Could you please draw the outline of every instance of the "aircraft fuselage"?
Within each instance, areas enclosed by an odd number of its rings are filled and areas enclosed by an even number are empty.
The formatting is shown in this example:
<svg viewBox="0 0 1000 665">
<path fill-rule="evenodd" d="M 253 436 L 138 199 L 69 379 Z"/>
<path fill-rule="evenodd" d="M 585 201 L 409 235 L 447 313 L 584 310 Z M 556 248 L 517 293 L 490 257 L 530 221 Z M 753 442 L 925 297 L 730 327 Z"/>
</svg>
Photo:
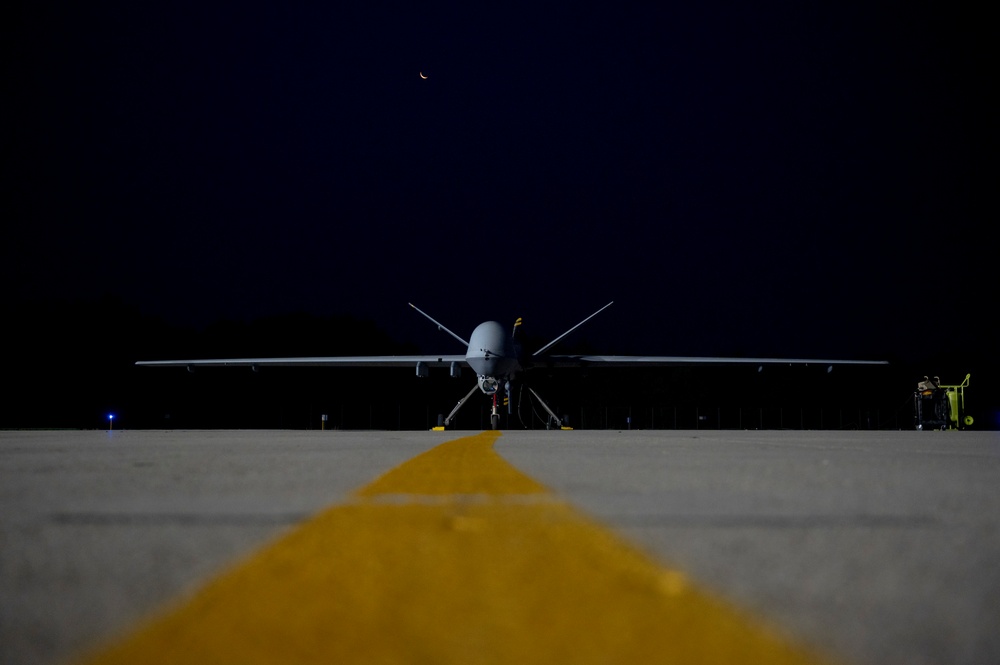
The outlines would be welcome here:
<svg viewBox="0 0 1000 665">
<path fill-rule="evenodd" d="M 473 331 L 467 348 L 466 361 L 478 376 L 480 389 L 488 395 L 495 394 L 502 383 L 509 380 L 522 369 L 518 356 L 518 349 L 513 339 L 497 321 L 488 321 L 478 325 Z"/>
</svg>

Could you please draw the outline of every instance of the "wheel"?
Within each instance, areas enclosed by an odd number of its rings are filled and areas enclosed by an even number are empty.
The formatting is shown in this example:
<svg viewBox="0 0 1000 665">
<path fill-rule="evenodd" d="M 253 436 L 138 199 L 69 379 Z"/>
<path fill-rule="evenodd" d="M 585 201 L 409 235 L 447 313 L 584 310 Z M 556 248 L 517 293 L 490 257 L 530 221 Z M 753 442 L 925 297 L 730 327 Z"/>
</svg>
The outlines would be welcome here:
<svg viewBox="0 0 1000 665">
<path fill-rule="evenodd" d="M 492 430 L 499 430 L 499 421 L 500 419 L 499 414 L 491 414 L 491 426 Z"/>
</svg>

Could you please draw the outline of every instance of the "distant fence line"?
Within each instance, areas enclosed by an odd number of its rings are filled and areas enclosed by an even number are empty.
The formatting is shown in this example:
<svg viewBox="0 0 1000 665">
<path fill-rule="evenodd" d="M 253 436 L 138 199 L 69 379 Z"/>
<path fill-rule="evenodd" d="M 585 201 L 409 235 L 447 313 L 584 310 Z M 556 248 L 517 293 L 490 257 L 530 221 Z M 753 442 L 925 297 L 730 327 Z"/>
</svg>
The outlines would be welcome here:
<svg viewBox="0 0 1000 665">
<path fill-rule="evenodd" d="M 870 407 L 832 408 L 787 407 L 651 407 L 639 408 L 610 406 L 580 409 L 578 425 L 581 429 L 674 429 L 689 430 L 804 429 L 895 429 L 912 426 L 912 414 L 902 418 L 894 412 L 888 420 L 883 420 L 882 409 Z"/>
<path fill-rule="evenodd" d="M 604 430 L 776 430 L 780 429 L 823 430 L 854 430 L 909 429 L 915 427 L 912 411 L 872 406 L 838 407 L 779 407 L 667 406 L 650 407 L 614 406 L 581 406 L 567 411 L 555 410 L 575 429 Z M 226 423 L 234 427 L 273 427 L 297 429 L 343 429 L 406 430 L 429 429 L 439 424 L 439 410 L 423 405 L 371 403 L 336 405 L 325 410 L 313 405 L 303 409 L 285 408 L 281 413 L 272 413 L 269 422 Z M 544 413 L 522 413 L 523 420 L 502 410 L 500 426 L 504 429 L 545 429 Z M 489 429 L 489 410 L 471 408 L 458 414 L 450 429 Z"/>
</svg>

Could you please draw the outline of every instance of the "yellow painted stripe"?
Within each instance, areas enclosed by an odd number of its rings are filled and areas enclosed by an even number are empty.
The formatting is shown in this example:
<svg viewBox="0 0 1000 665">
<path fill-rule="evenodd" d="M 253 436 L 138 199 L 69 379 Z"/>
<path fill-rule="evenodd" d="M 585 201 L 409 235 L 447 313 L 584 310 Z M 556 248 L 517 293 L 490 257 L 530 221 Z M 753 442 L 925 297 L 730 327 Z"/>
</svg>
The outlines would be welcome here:
<svg viewBox="0 0 1000 665">
<path fill-rule="evenodd" d="M 783 640 L 751 618 L 697 588 L 679 572 L 666 569 L 549 493 L 543 486 L 511 466 L 492 449 L 498 433 L 488 432 L 445 443 L 399 466 L 356 493 L 350 503 L 330 508 L 205 586 L 189 600 L 149 621 L 128 637 L 86 661 L 90 663 L 577 663 L 818 663 L 815 657 Z"/>
<path fill-rule="evenodd" d="M 478 435 L 446 442 L 412 459 L 387 473 L 372 483 L 356 492 L 356 497 L 365 498 L 396 494 L 419 496 L 429 496 L 477 494 L 494 495 L 541 494 L 549 492 L 544 486 L 514 468 L 494 451 L 493 444 L 500 432 L 484 432 Z"/>
</svg>

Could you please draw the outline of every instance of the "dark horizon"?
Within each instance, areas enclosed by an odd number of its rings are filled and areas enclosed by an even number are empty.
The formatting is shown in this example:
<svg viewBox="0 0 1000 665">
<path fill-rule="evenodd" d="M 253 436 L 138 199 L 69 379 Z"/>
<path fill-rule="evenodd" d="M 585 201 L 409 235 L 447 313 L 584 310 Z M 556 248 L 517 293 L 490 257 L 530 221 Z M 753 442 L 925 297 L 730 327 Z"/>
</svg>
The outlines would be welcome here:
<svg viewBox="0 0 1000 665">
<path fill-rule="evenodd" d="M 0 410 L 1 428 L 107 428 L 107 416 L 114 412 L 116 429 L 194 428 L 268 428 L 319 429 L 325 412 L 329 429 L 420 429 L 433 426 L 476 381 L 470 370 L 453 380 L 445 370 L 432 371 L 428 379 L 417 378 L 413 369 L 264 368 L 256 374 L 247 368 L 205 368 L 190 374 L 182 368 L 134 367 L 138 359 L 337 355 L 394 355 L 425 351 L 368 321 L 345 316 L 321 318 L 306 314 L 272 317 L 246 322 L 219 322 L 202 329 L 174 327 L 109 298 L 99 301 L 11 311 L 21 324 L 10 343 L 18 350 L 6 367 L 9 385 L 15 387 Z M 961 355 L 945 353 L 927 357 L 916 364 L 897 360 L 886 366 L 803 367 L 768 365 L 759 373 L 756 367 L 693 367 L 629 370 L 532 370 L 525 378 L 573 427 L 614 428 L 632 428 L 687 429 L 910 429 L 913 425 L 913 391 L 924 374 L 938 374 L 945 384 L 959 384 L 970 371 L 973 379 L 966 393 L 968 411 L 976 419 L 973 429 L 1000 429 L 997 389 L 987 380 L 995 368 L 965 365 Z M 480 428 L 489 400 L 477 394 L 455 422 L 460 429 Z M 585 326 L 559 344 L 561 352 L 600 352 Z M 427 327 L 438 342 L 430 352 L 455 352 L 456 342 L 414 313 L 414 328 Z M 529 403 L 524 403 L 524 425 L 543 429 L 544 422 L 530 417 Z M 523 426 L 517 417 L 502 421 L 503 428 Z M 65 334 L 53 338 L 51 331 L 61 327 Z M 548 341 L 553 335 L 533 335 L 534 339 Z"/>
</svg>

